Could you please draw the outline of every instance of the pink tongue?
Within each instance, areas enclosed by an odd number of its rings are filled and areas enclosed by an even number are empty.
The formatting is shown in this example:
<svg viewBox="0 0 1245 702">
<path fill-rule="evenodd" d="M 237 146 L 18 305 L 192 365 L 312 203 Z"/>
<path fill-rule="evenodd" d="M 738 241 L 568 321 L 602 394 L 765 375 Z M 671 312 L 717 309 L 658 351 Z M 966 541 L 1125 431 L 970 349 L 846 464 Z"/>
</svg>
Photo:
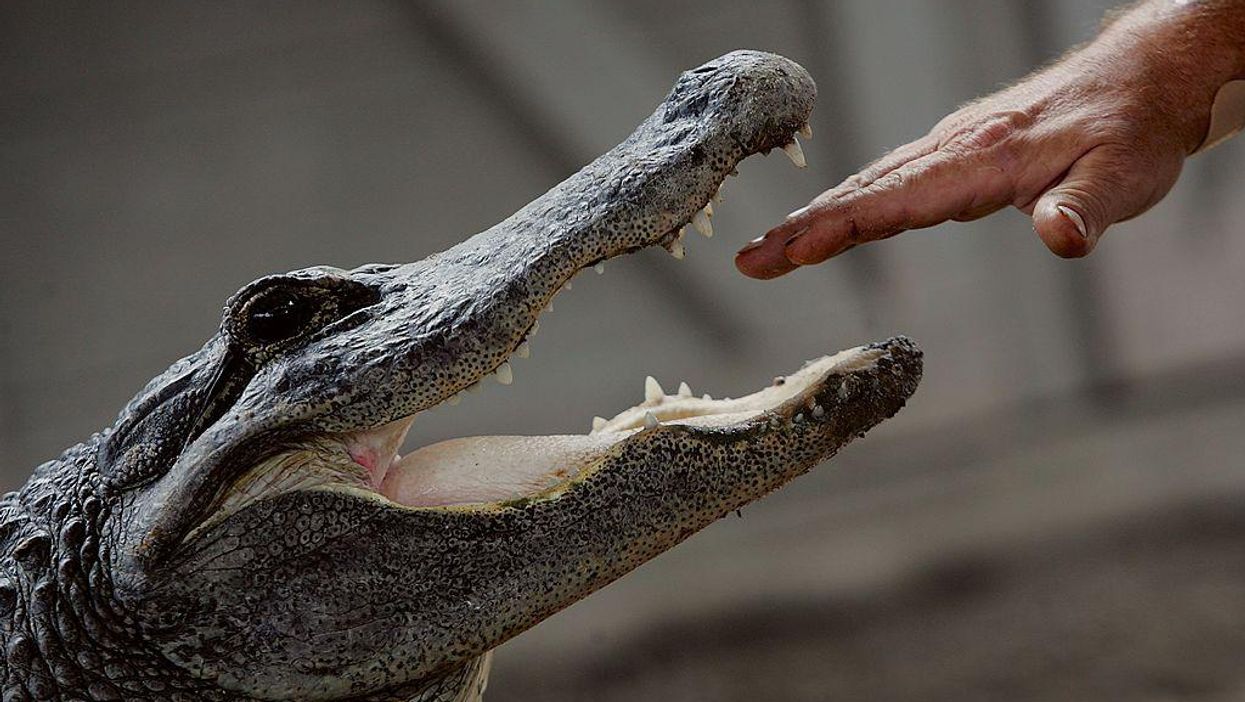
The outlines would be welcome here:
<svg viewBox="0 0 1245 702">
<path fill-rule="evenodd" d="M 347 436 L 345 441 L 348 452 L 352 459 L 368 471 L 369 480 L 374 488 L 379 488 L 391 466 L 392 459 L 403 442 L 415 417 L 409 416 L 374 429 Z"/>
<path fill-rule="evenodd" d="M 604 435 L 536 436 L 489 436 L 452 439 L 421 448 L 404 457 L 390 468 L 379 491 L 392 501 L 406 506 L 421 507 L 500 502 L 534 495 L 573 477 L 626 435 L 615 433 Z"/>
</svg>

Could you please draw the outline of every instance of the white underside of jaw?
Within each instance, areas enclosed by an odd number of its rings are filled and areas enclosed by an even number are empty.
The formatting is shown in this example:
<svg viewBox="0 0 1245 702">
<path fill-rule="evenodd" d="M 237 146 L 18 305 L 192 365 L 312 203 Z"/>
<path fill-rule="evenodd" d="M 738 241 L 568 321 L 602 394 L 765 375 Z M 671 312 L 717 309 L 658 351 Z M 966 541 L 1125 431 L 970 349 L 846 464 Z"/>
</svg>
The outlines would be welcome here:
<svg viewBox="0 0 1245 702">
<path fill-rule="evenodd" d="M 716 400 L 682 395 L 654 395 L 651 390 L 643 403 L 623 411 L 585 435 L 515 436 L 482 436 L 453 439 L 422 447 L 402 457 L 392 456 L 377 491 L 392 502 L 409 507 L 446 507 L 460 505 L 496 504 L 555 493 L 591 470 L 622 440 L 661 424 L 686 426 L 709 429 L 735 426 L 775 409 L 820 383 L 829 373 L 850 371 L 868 366 L 884 352 L 858 347 L 809 362 L 802 369 L 761 390 L 741 398 Z M 395 423 L 377 430 L 392 433 L 398 429 Z M 820 418 L 821 407 L 802 410 Z"/>
</svg>

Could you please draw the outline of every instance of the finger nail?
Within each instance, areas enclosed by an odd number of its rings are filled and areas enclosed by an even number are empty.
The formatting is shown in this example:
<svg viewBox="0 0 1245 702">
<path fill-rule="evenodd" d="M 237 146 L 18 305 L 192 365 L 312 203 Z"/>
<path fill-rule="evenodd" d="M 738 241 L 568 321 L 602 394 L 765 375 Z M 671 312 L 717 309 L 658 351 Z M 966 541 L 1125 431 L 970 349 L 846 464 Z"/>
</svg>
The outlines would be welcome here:
<svg viewBox="0 0 1245 702">
<path fill-rule="evenodd" d="M 1064 205 L 1057 205 L 1057 209 L 1074 224 L 1082 237 L 1088 240 L 1089 236 L 1086 224 L 1082 216 L 1074 210 Z"/>
<path fill-rule="evenodd" d="M 786 216 L 787 219 L 791 219 L 796 218 L 801 216 L 808 211 L 808 206 L 805 206 L 791 212 Z"/>
<path fill-rule="evenodd" d="M 765 236 L 759 236 L 749 242 L 738 251 L 739 254 L 745 253 L 749 251 L 753 250 L 762 246 L 765 240 Z"/>
</svg>

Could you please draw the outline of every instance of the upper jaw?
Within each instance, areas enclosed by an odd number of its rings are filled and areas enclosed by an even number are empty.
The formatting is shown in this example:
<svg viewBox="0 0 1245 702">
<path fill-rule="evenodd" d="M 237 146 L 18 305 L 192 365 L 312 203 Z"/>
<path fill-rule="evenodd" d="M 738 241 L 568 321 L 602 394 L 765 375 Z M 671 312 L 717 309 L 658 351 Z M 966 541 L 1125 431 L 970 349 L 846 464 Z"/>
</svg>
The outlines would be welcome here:
<svg viewBox="0 0 1245 702">
<path fill-rule="evenodd" d="M 294 391 L 284 395 L 300 407 L 324 408 L 313 420 L 317 430 L 342 432 L 364 429 L 416 413 L 447 400 L 492 374 L 505 382 L 510 358 L 534 331 L 539 316 L 576 273 L 618 256 L 658 244 L 681 256 L 683 232 L 690 228 L 710 233 L 711 198 L 741 160 L 754 153 L 795 143 L 797 133 L 806 130 L 817 89 L 804 69 L 785 58 L 761 52 L 736 51 L 683 74 L 665 100 L 626 140 L 499 224 L 425 260 L 388 269 L 354 271 L 351 276 L 381 291 L 382 301 L 366 325 L 327 339 L 277 372 Z M 300 382 L 327 359 L 349 377 L 349 387 Z"/>
<path fill-rule="evenodd" d="M 679 233 L 701 213 L 724 180 L 747 155 L 793 142 L 807 124 L 817 89 L 801 66 L 774 54 L 738 50 L 685 73 L 657 110 L 625 141 L 501 223 L 440 254 L 407 265 L 370 265 L 350 272 L 317 268 L 316 275 L 339 275 L 377 291 L 378 302 L 351 315 L 348 326 L 317 337 L 298 352 L 272 361 L 258 372 L 230 411 L 185 448 L 168 472 L 148 490 L 152 507 L 134 531 L 142 535 L 135 557 L 146 562 L 157 560 L 204 520 L 219 497 L 220 486 L 230 484 L 275 445 L 287 445 L 308 436 L 365 431 L 411 415 L 448 400 L 488 376 L 507 369 L 505 364 L 535 329 L 538 316 L 575 273 L 613 257 L 657 244 L 677 252 Z"/>
</svg>

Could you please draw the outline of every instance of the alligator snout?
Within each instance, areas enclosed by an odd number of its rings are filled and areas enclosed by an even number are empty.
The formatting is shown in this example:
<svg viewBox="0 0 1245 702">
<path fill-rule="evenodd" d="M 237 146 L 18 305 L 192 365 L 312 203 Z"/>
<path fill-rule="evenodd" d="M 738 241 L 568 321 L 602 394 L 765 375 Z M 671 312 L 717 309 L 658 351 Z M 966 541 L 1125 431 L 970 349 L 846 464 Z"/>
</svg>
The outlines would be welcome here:
<svg viewBox="0 0 1245 702">
<path fill-rule="evenodd" d="M 736 141 L 744 156 L 793 143 L 792 136 L 806 125 L 816 96 L 816 87 L 811 77 L 801 66 L 786 58 L 763 52 L 742 50 L 733 52 L 682 74 L 663 104 L 664 120 L 668 123 L 689 120 L 707 137 L 719 136 Z"/>
<path fill-rule="evenodd" d="M 606 260 L 653 245 L 662 245 L 678 258 L 683 254 L 683 236 L 689 225 L 710 236 L 711 199 L 741 160 L 757 152 L 783 146 L 800 166 L 796 133 L 805 133 L 816 94 L 815 83 L 801 66 L 781 56 L 755 51 L 736 51 L 683 74 L 661 104 L 627 139 L 501 223 L 438 255 L 396 268 L 352 274 L 382 290 L 382 313 L 374 324 L 385 324 L 393 345 L 347 367 L 376 366 L 352 379 L 352 395 L 370 403 L 379 395 L 388 398 L 387 422 L 442 402 L 495 372 L 508 373 L 507 362 L 532 332 L 538 316 L 576 273 Z M 329 342 L 349 346 L 349 336 L 374 337 L 373 322 Z M 340 392 L 333 409 L 340 414 Z M 369 387 L 375 377 L 382 386 Z"/>
</svg>

